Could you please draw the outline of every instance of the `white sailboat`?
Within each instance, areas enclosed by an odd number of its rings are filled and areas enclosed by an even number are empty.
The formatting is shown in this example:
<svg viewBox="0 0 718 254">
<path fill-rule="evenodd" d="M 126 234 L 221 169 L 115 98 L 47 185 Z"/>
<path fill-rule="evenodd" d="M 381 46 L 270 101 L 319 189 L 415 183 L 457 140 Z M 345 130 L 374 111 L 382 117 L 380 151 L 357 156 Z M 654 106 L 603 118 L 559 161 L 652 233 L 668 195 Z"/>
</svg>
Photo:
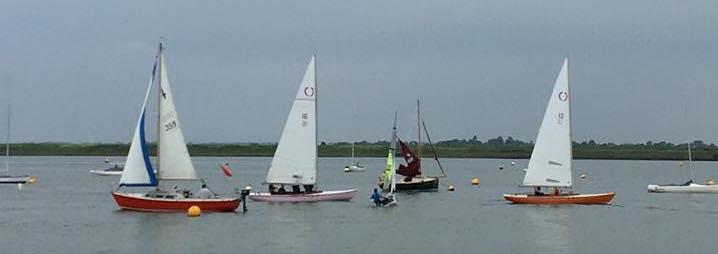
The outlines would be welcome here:
<svg viewBox="0 0 718 254">
<path fill-rule="evenodd" d="M 269 169 L 264 184 L 269 184 L 269 193 L 252 193 L 248 196 L 253 200 L 258 201 L 289 202 L 304 202 L 342 200 L 350 200 L 356 193 L 357 189 L 332 191 L 320 191 L 313 188 L 318 184 L 317 165 L 317 108 L 318 92 L 315 74 L 316 70 L 315 57 L 313 56 L 310 61 L 295 98 Z M 284 186 L 293 188 L 287 191 Z M 301 191 L 300 186 L 304 186 L 304 191 Z"/>
<path fill-rule="evenodd" d="M 688 162 L 686 165 L 690 173 L 690 179 L 686 183 L 678 184 L 668 184 L 656 185 L 652 184 L 647 186 L 648 192 L 663 193 L 671 192 L 688 193 L 718 193 L 718 185 L 706 185 L 694 183 L 694 175 L 693 170 L 691 166 L 692 162 L 691 145 L 692 144 L 688 143 Z"/>
<path fill-rule="evenodd" d="M 355 148 L 356 142 L 352 142 L 351 147 L 351 164 L 344 167 L 344 172 L 362 172 L 366 170 L 366 166 L 361 166 L 358 160 L 356 159 L 355 154 Z M 355 118 L 356 114 L 356 107 L 354 103 L 353 105 L 353 115 Z M 356 120 L 353 121 L 356 122 Z"/>
<path fill-rule="evenodd" d="M 8 103 L 7 112 L 7 125 L 5 155 L 5 168 L 4 172 L 0 172 L 0 184 L 24 184 L 35 180 L 33 177 L 28 175 L 16 176 L 10 175 L 10 129 L 11 125 L 10 118 L 11 120 L 10 113 L 10 103 Z"/>
<path fill-rule="evenodd" d="M 164 50 L 161 43 L 157 57 L 133 137 L 117 191 L 112 192 L 113 197 L 120 208 L 130 210 L 153 211 L 185 211 L 192 206 L 198 206 L 204 211 L 215 211 L 230 212 L 236 210 L 239 204 L 239 198 L 207 197 L 196 198 L 191 196 L 189 192 L 161 190 L 158 183 L 162 180 L 198 180 L 197 175 L 189 155 L 175 107 L 165 64 Z M 159 65 L 159 77 L 157 84 L 158 116 L 157 137 L 158 151 L 155 166 L 158 170 L 154 170 L 150 159 L 145 136 L 145 116 L 146 106 L 155 81 L 155 74 Z M 141 187 L 157 187 L 153 191 L 142 193 L 119 192 L 122 187 L 134 188 Z"/>
<path fill-rule="evenodd" d="M 571 127 L 568 69 L 568 57 L 563 62 L 561 70 L 557 78 L 542 122 L 533 149 L 522 185 L 524 187 L 533 187 L 536 191 L 532 194 L 505 194 L 504 198 L 515 203 L 540 204 L 591 204 L 608 203 L 615 196 L 613 192 L 597 194 L 578 194 L 571 191 L 562 194 L 560 188 L 573 188 L 572 175 L 572 150 Z M 555 190 L 553 194 L 547 196 L 541 192 L 540 187 L 551 187 Z"/>
<path fill-rule="evenodd" d="M 354 142 L 352 143 L 351 152 L 351 158 L 352 164 L 347 166 L 345 166 L 344 171 L 347 172 L 361 172 L 365 171 L 366 167 L 360 165 L 358 160 L 355 157 L 355 146 L 356 142 Z"/>
</svg>

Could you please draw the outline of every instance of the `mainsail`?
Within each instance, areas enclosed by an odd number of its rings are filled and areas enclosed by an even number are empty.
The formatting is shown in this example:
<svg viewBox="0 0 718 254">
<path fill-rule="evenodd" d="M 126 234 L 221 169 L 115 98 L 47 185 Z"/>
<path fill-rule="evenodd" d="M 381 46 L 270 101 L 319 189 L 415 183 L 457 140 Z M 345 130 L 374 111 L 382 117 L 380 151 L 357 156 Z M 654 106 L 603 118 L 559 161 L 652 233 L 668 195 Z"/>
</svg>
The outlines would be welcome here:
<svg viewBox="0 0 718 254">
<path fill-rule="evenodd" d="M 156 74 L 157 61 L 153 66 L 152 75 L 150 79 L 145 98 L 141 110 L 140 114 L 125 163 L 123 172 L 120 181 L 120 186 L 157 186 L 157 182 L 149 156 L 149 152 L 146 144 L 144 122 L 145 124 L 145 118 L 146 106 L 154 82 L 155 72 Z"/>
<path fill-rule="evenodd" d="M 159 95 L 159 125 L 158 136 L 159 152 L 157 165 L 159 178 L 164 179 L 185 180 L 198 178 L 189 155 L 176 110 L 165 64 L 165 60 L 162 47 L 160 46 L 159 60 L 160 72 L 159 87 L 158 91 Z"/>
<path fill-rule="evenodd" d="M 402 155 L 406 161 L 406 165 L 401 164 L 396 172 L 401 175 L 408 177 L 413 177 L 421 174 L 421 162 L 419 157 L 410 150 L 406 143 L 399 139 L 399 142 Z"/>
<path fill-rule="evenodd" d="M 527 186 L 572 187 L 572 175 L 571 171 L 572 157 L 571 131 L 570 112 L 570 99 L 568 75 L 568 58 L 566 58 L 559 74 L 557 78 L 541 125 L 539 131 L 522 185 Z"/>
<path fill-rule="evenodd" d="M 315 57 L 313 56 L 310 61 L 297 93 L 282 133 L 281 137 L 266 178 L 266 183 L 285 184 L 295 184 L 312 185 L 316 183 L 317 179 L 317 91 L 315 73 Z"/>
</svg>

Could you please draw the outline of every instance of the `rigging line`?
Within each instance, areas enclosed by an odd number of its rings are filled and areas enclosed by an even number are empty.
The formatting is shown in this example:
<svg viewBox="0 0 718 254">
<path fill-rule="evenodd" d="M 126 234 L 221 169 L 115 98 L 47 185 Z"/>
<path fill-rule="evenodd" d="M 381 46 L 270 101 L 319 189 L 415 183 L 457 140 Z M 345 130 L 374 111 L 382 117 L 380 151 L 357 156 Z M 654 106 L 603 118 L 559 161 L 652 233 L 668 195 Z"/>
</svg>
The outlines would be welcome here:
<svg viewBox="0 0 718 254">
<path fill-rule="evenodd" d="M 437 152 L 431 140 L 426 126 L 422 118 L 421 122 L 431 149 L 434 154 L 434 158 L 436 161 L 442 173 L 441 177 L 446 177 L 446 174 L 440 161 L 439 160 Z"/>
</svg>

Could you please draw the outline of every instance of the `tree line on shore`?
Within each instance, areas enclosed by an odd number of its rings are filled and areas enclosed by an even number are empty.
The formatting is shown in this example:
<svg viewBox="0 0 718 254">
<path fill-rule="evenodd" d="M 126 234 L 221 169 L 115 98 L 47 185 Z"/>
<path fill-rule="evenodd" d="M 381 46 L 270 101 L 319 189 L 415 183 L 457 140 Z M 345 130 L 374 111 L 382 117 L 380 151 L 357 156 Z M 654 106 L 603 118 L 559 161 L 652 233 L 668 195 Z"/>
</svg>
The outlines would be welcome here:
<svg viewBox="0 0 718 254">
<path fill-rule="evenodd" d="M 658 142 L 650 141 L 643 143 L 629 143 L 617 144 L 609 142 L 601 143 L 591 140 L 578 142 L 573 141 L 574 159 L 627 159 L 650 160 L 687 160 L 687 143 L 677 144 L 662 141 Z M 509 137 L 498 137 L 482 141 L 475 136 L 469 139 L 455 139 L 439 141 L 433 144 L 440 158 L 452 157 L 457 158 L 529 158 L 533 147 L 533 141 L 524 141 Z M 129 148 L 129 144 L 123 143 L 19 143 L 11 144 L 11 155 L 32 156 L 125 156 Z M 276 143 L 192 143 L 187 145 L 192 156 L 272 156 L 276 147 Z M 389 141 L 379 141 L 373 142 L 361 141 L 355 143 L 355 155 L 362 157 L 380 157 L 385 156 Z M 718 146 L 712 143 L 705 143 L 699 139 L 691 142 L 693 160 L 718 160 Z M 340 157 L 349 156 L 352 144 L 348 142 L 321 142 L 319 146 L 319 155 L 325 157 Z M 148 144 L 149 150 L 154 154 L 155 144 Z M 415 147 L 416 141 L 409 141 L 410 146 Z M 423 144 L 425 150 L 430 149 L 427 144 Z M 3 153 L 5 148 L 0 148 Z"/>
</svg>

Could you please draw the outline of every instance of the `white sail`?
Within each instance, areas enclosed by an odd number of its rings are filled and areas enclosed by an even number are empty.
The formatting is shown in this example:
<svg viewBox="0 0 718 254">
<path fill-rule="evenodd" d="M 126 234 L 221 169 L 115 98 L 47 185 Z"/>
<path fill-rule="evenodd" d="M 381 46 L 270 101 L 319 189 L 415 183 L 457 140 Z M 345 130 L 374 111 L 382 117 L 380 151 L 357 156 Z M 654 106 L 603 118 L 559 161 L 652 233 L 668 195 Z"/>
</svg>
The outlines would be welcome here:
<svg viewBox="0 0 718 254">
<path fill-rule="evenodd" d="M 317 91 L 315 75 L 315 59 L 313 56 L 310 61 L 303 79 L 299 88 L 282 133 L 281 137 L 266 178 L 266 183 L 289 184 L 315 184 L 317 180 Z"/>
<path fill-rule="evenodd" d="M 160 48 L 159 60 L 160 66 L 159 95 L 159 127 L 158 142 L 159 146 L 158 167 L 158 174 L 160 179 L 186 180 L 198 178 L 189 155 L 175 107 L 171 88 L 166 69 L 164 54 Z"/>
<path fill-rule="evenodd" d="M 146 94 L 132 139 L 130 149 L 127 156 L 120 181 L 120 186 L 157 186 L 157 181 L 150 161 L 149 154 L 145 139 L 145 127 L 144 129 L 146 107 L 153 84 L 156 71 L 157 63 L 153 67 L 152 76 L 149 83 Z"/>
<path fill-rule="evenodd" d="M 572 174 L 571 170 L 572 158 L 571 130 L 570 113 L 570 99 L 568 75 L 568 58 L 566 58 L 555 83 L 533 150 L 523 182 L 523 186 L 535 186 L 568 187 L 572 187 Z"/>
</svg>

